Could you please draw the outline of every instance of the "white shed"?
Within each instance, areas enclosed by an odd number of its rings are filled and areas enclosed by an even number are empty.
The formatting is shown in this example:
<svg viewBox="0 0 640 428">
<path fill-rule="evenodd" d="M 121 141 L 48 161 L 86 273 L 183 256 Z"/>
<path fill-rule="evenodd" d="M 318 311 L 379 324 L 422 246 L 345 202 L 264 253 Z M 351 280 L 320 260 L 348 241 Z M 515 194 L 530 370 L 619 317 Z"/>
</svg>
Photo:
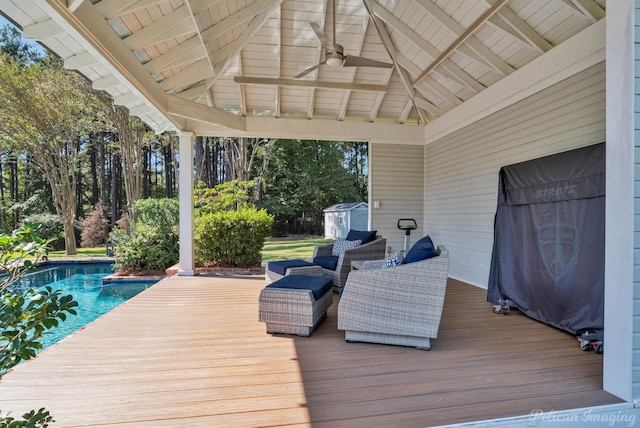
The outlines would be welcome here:
<svg viewBox="0 0 640 428">
<path fill-rule="evenodd" d="M 325 239 L 346 238 L 350 229 L 359 230 L 368 230 L 368 204 L 365 202 L 352 202 L 333 205 L 323 210 L 325 223 Z"/>
</svg>

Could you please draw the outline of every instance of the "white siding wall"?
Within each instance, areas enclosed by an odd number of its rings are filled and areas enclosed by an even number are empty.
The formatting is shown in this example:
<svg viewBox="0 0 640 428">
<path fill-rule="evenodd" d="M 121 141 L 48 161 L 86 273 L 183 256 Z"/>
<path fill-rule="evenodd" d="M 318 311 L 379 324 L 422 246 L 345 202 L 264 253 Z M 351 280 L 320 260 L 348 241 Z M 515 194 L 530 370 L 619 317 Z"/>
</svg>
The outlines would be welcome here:
<svg viewBox="0 0 640 428">
<path fill-rule="evenodd" d="M 605 141 L 605 65 L 601 63 L 583 72 L 426 146 L 425 151 L 424 223 L 428 224 L 430 233 L 435 243 L 446 245 L 451 253 L 450 276 L 485 288 L 488 281 L 493 239 L 493 226 L 496 207 L 499 169 L 503 166 Z"/>
<path fill-rule="evenodd" d="M 423 158 L 424 146 L 376 143 L 369 146 L 370 186 L 369 202 L 371 217 L 371 229 L 377 230 L 379 234 L 387 240 L 387 247 L 391 246 L 393 252 L 404 248 L 404 232 L 396 228 L 398 218 L 415 218 L 419 228 L 411 233 L 411 243 L 415 241 L 432 230 L 431 224 L 426 226 L 422 221 L 423 217 L 424 162 Z M 379 208 L 375 208 L 375 201 L 379 201 Z"/>
<path fill-rule="evenodd" d="M 634 159 L 635 163 L 635 170 L 634 211 L 635 215 L 634 228 L 634 282 L 633 297 L 634 301 L 633 308 L 633 339 L 632 372 L 632 398 L 635 400 L 640 400 L 640 134 L 640 101 L 636 94 L 634 108 L 635 124 L 635 137 L 634 141 L 635 153 Z M 640 18 L 640 0 L 636 0 L 635 4 L 634 59 L 635 65 L 634 94 L 640 93 Z"/>
</svg>

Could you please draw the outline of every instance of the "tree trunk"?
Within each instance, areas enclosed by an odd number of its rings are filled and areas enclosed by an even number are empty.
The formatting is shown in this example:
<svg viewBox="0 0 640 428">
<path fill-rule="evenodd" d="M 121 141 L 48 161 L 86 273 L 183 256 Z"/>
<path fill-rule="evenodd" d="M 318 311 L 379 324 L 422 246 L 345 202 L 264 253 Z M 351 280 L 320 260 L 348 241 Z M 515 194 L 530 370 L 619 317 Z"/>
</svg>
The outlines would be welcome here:
<svg viewBox="0 0 640 428">
<path fill-rule="evenodd" d="M 151 151 L 149 147 L 145 145 L 143 149 L 143 170 L 142 175 L 143 173 L 142 186 L 142 198 L 150 198 L 150 189 L 151 185 L 150 178 L 150 163 Z"/>
<path fill-rule="evenodd" d="M 77 142 L 76 151 L 76 158 L 78 163 L 76 183 L 76 207 L 75 214 L 76 218 L 80 218 L 84 216 L 83 207 L 83 198 L 82 185 L 83 181 L 82 166 L 81 162 L 82 158 L 79 156 L 80 152 L 80 141 Z M 81 138 L 78 136 L 78 140 Z"/>
<path fill-rule="evenodd" d="M 205 182 L 204 176 L 205 174 L 205 152 L 203 144 L 203 136 L 197 136 L 194 141 L 195 147 L 195 174 L 194 185 L 197 186 L 201 182 Z"/>
<path fill-rule="evenodd" d="M 75 235 L 75 216 L 68 213 L 63 218 L 63 222 L 65 241 L 65 245 L 66 255 L 77 255 L 77 247 Z"/>
<path fill-rule="evenodd" d="M 96 137 L 93 133 L 90 137 L 89 153 L 90 159 L 91 183 L 91 187 L 92 191 L 91 195 L 91 206 L 96 206 L 99 200 L 100 196 L 99 190 L 98 171 L 97 164 L 96 141 Z"/>
<path fill-rule="evenodd" d="M 168 141 L 163 147 L 163 152 L 165 167 L 165 194 L 166 198 L 173 198 L 173 169 L 172 142 L 170 137 Z"/>
<path fill-rule="evenodd" d="M 102 131 L 101 136 L 99 143 L 99 157 L 98 164 L 100 167 L 100 201 L 104 206 L 108 206 L 107 189 L 107 173 L 106 168 L 107 164 L 106 147 L 106 133 Z M 112 218 L 112 225 L 115 221 Z"/>
<path fill-rule="evenodd" d="M 111 157 L 112 161 L 111 162 L 111 209 L 112 225 L 119 219 L 119 210 L 118 203 L 119 199 L 118 192 L 119 185 L 118 180 L 118 161 L 117 154 L 113 153 Z"/>
<path fill-rule="evenodd" d="M 5 200 L 5 190 L 4 179 L 3 162 L 1 158 L 0 159 L 0 201 L 4 202 Z"/>
<path fill-rule="evenodd" d="M 9 169 L 10 177 L 9 175 L 10 196 L 11 202 L 14 203 L 18 202 L 19 195 L 18 188 L 18 169 L 17 158 L 14 152 L 11 152 L 9 159 Z M 13 209 L 13 223 L 12 228 L 16 227 L 19 221 L 20 213 L 18 209 Z"/>
<path fill-rule="evenodd" d="M 219 168 L 220 170 L 219 145 L 209 137 L 209 144 L 208 144 L 211 161 L 211 165 L 209 181 L 209 187 L 214 187 L 220 183 L 219 175 L 220 173 Z"/>
</svg>

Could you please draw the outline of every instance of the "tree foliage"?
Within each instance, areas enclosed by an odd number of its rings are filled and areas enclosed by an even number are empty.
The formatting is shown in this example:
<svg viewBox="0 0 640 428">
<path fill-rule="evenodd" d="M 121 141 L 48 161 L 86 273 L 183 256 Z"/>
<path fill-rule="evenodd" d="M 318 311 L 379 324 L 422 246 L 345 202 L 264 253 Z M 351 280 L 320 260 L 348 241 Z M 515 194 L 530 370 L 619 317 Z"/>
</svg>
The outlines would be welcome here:
<svg viewBox="0 0 640 428">
<path fill-rule="evenodd" d="M 293 233 L 306 233 L 317 234 L 322 233 L 323 209 L 337 203 L 359 201 L 360 197 L 352 174 L 345 165 L 347 160 L 342 143 L 310 140 L 279 140 L 272 150 L 264 177 L 264 197 L 263 206 L 276 217 L 272 234 L 279 235 Z"/>
<path fill-rule="evenodd" d="M 28 149 L 51 186 L 55 208 L 64 221 L 65 243 L 67 254 L 76 254 L 76 241 L 75 236 L 77 169 L 80 152 L 80 138 L 89 133 L 94 125 L 93 116 L 86 113 L 95 107 L 95 100 L 88 81 L 75 72 L 64 70 L 60 61 L 52 58 L 26 67 L 6 56 L 0 56 L 0 96 L 4 101 L 0 106 L 0 135 Z"/>
<path fill-rule="evenodd" d="M 235 180 L 223 183 L 212 188 L 208 188 L 201 182 L 194 191 L 194 199 L 195 207 L 201 212 L 215 212 L 237 210 L 249 206 L 254 206 L 256 201 L 255 196 L 256 184 L 253 182 Z"/>
</svg>

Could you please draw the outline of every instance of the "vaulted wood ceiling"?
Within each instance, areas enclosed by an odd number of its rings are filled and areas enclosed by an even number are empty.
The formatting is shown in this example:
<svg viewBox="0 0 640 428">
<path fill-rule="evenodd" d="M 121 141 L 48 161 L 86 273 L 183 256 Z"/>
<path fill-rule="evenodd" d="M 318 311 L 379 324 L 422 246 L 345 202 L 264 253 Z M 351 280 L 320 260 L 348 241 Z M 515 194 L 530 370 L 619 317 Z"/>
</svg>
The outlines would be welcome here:
<svg viewBox="0 0 640 428">
<path fill-rule="evenodd" d="M 216 130 L 241 133 L 246 130 L 246 118 L 290 118 L 317 121 L 324 127 L 334 122 L 389 123 L 419 126 L 433 121 L 604 17 L 606 0 L 96 0 L 2 0 L 0 11 L 22 27 L 26 36 L 38 40 L 64 59 L 66 67 L 76 69 L 93 81 L 94 87 L 108 91 L 117 103 L 128 107 L 133 115 L 139 116 L 158 132 L 171 129 L 215 134 Z M 324 61 L 326 52 L 310 23 L 317 23 L 329 39 L 344 46 L 344 53 L 393 64 L 393 68 L 331 66 L 325 63 L 299 79 L 294 77 L 310 67 Z"/>
</svg>

